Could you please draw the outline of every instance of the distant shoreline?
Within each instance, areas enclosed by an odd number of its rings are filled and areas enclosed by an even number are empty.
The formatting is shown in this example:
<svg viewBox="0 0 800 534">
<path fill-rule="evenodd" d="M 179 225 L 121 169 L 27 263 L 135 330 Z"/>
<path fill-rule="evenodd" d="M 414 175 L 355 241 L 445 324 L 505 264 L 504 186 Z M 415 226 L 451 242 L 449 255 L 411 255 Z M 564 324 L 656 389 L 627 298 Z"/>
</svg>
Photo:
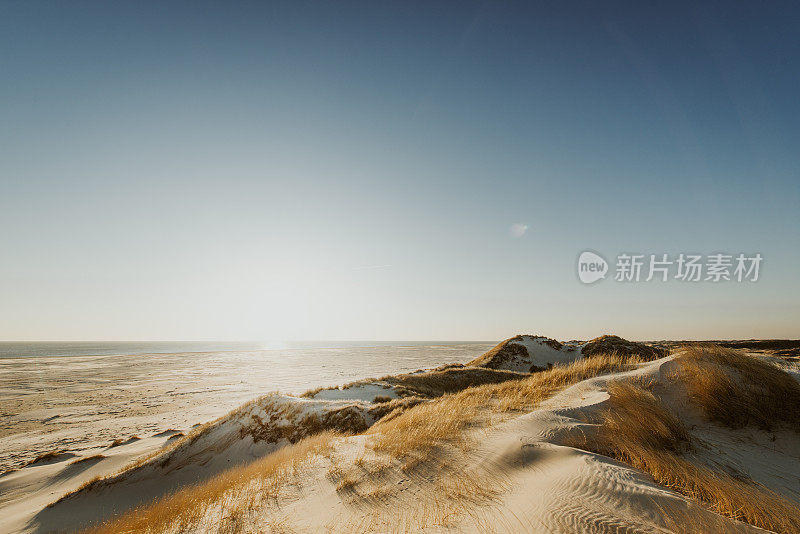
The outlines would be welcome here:
<svg viewBox="0 0 800 534">
<path fill-rule="evenodd" d="M 498 341 L 453 341 L 431 340 L 403 341 L 324 341 L 271 343 L 267 342 L 196 342 L 190 341 L 146 342 L 126 341 L 112 342 L 0 341 L 0 359 L 34 357 L 102 356 L 121 355 L 174 354 L 235 352 L 280 351 L 316 349 L 336 349 L 405 346 L 417 347 L 422 346 L 443 346 L 481 344 L 493 344 Z"/>
</svg>

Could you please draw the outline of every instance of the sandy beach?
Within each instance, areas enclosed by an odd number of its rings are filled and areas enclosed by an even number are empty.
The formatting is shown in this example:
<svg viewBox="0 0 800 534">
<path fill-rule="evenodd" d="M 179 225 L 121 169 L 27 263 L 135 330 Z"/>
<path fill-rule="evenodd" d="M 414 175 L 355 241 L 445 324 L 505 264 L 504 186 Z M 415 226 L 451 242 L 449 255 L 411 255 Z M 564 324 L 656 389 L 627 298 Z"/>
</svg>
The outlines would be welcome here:
<svg viewBox="0 0 800 534">
<path fill-rule="evenodd" d="M 51 450 L 65 449 L 77 454 L 106 446 L 114 440 L 148 436 L 169 429 L 187 429 L 216 418 L 257 396 L 273 391 L 298 394 L 312 387 L 333 385 L 371 376 L 410 371 L 449 362 L 468 361 L 489 347 L 485 344 L 463 344 L 449 345 L 424 343 L 400 345 L 306 348 L 253 351 L 236 351 L 41 357 L 0 358 L 0 472 L 15 468 Z"/>
<path fill-rule="evenodd" d="M 688 520 L 705 532 L 756 532 L 765 525 L 763 515 L 733 516 L 721 505 L 661 478 L 635 456 L 626 457 L 603 431 L 602 419 L 610 413 L 628 425 L 637 423 L 616 396 L 640 394 L 635 410 L 664 409 L 680 428 L 673 457 L 733 485 L 740 499 L 767 491 L 773 513 L 793 526 L 796 516 L 780 508 L 800 503 L 800 435 L 791 421 L 776 421 L 768 429 L 748 421 L 740 425 L 720 424 L 696 405 L 679 375 L 687 350 L 672 343 L 643 345 L 614 338 L 568 343 L 532 336 L 516 336 L 473 359 L 425 371 L 398 372 L 337 387 L 321 387 L 302 394 L 275 393 L 252 400 L 257 378 L 239 388 L 236 398 L 216 369 L 217 382 L 205 383 L 202 396 L 193 398 L 200 376 L 183 373 L 184 385 L 164 372 L 144 383 L 155 402 L 95 389 L 83 382 L 86 405 L 76 406 L 59 431 L 45 433 L 44 447 L 59 444 L 58 452 L 0 476 L 0 510 L 4 532 L 69 532 L 103 524 L 100 532 L 259 532 L 264 531 L 419 532 L 592 532 L 625 529 L 674 532 Z M 749 345 L 751 353 L 733 353 L 760 363 L 798 387 L 799 368 L 792 355 L 774 355 L 775 347 Z M 4 441 L 18 447 L 34 441 L 35 427 L 18 426 Z M 104 358 L 78 358 L 72 362 L 75 372 L 89 365 L 99 369 Z M 232 409 L 229 413 L 201 426 L 190 422 L 202 416 Z M 79 427 L 85 430 L 83 446 L 68 447 Z M 176 355 L 164 355 L 152 361 L 176 366 Z M 228 394 L 227 405 L 201 406 Z M 71 379 L 65 372 L 58 379 L 68 388 Z M 459 346 L 457 351 L 475 351 L 479 346 Z M 35 412 L 46 420 L 52 412 Z M 124 415 L 129 408 L 143 413 Z"/>
</svg>

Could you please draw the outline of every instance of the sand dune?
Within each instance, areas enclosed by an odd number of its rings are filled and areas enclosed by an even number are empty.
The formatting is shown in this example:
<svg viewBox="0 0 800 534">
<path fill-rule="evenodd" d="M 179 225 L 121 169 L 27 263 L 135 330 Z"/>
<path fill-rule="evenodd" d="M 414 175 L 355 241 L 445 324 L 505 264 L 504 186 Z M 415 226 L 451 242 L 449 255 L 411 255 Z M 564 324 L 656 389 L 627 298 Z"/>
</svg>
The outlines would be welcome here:
<svg viewBox="0 0 800 534">
<path fill-rule="evenodd" d="M 788 531 L 800 525 L 800 488 L 800 429 L 791 417 L 776 415 L 770 429 L 751 421 L 731 425 L 714 418 L 682 372 L 692 355 L 679 349 L 667 357 L 664 350 L 607 336 L 588 342 L 561 343 L 537 336 L 518 336 L 505 341 L 471 363 L 362 381 L 338 388 L 316 390 L 299 397 L 275 394 L 262 397 L 211 423 L 170 441 L 173 430 L 105 450 L 102 457 L 75 463 L 74 459 L 34 465 L 0 477 L 3 532 L 69 531 L 108 521 L 102 531 L 205 532 L 388 532 L 735 532 Z M 651 453 L 698 469 L 720 483 L 717 496 L 693 492 L 684 479 L 664 486 L 663 474 L 644 464 L 634 467 L 637 457 L 621 453 L 616 439 L 609 437 L 609 415 L 620 414 L 619 428 L 635 437 L 637 410 L 628 415 L 619 405 L 618 383 L 646 397 L 679 428 L 669 447 Z M 785 389 L 786 410 L 798 409 L 798 370 L 792 362 L 767 368 Z M 741 495 L 762 498 L 771 508 L 725 508 L 725 484 L 735 484 Z M 695 360 L 742 381 L 739 370 L 704 355 Z M 137 457 L 138 461 L 116 474 L 112 473 Z M 101 473 L 106 477 L 77 488 Z"/>
</svg>

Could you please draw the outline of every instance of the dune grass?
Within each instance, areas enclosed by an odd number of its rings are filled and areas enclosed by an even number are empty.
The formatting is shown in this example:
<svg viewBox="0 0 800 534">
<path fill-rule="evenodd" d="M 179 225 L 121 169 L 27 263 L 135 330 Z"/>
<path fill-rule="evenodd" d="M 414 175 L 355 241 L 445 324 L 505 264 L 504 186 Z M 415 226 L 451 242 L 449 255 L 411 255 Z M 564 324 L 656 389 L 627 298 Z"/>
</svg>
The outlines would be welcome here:
<svg viewBox="0 0 800 534">
<path fill-rule="evenodd" d="M 755 483 L 743 481 L 692 462 L 683 454 L 691 450 L 691 435 L 682 422 L 642 384 L 616 382 L 609 385 L 609 408 L 602 413 L 600 436 L 594 443 L 583 443 L 581 447 L 618 459 L 652 475 L 657 482 L 705 503 L 719 514 L 778 532 L 800 532 L 800 509 L 797 504 Z M 462 445 L 467 438 L 466 428 L 479 424 L 486 415 L 529 411 L 565 387 L 598 375 L 630 369 L 640 362 L 638 358 L 623 354 L 604 354 L 534 374 L 523 380 L 473 387 L 416 407 L 391 420 L 380 422 L 371 428 L 373 448 L 403 460 L 406 467 L 413 468 L 431 458 L 437 448 L 447 445 Z M 751 423 L 766 429 L 777 421 L 794 424 L 800 412 L 797 408 L 797 381 L 778 368 L 741 353 L 708 345 L 689 348 L 678 360 L 680 373 L 692 401 L 700 405 L 713 418 L 734 427 Z"/>
<path fill-rule="evenodd" d="M 406 374 L 385 379 L 394 386 L 400 395 L 405 396 L 413 395 L 432 398 L 448 394 L 456 393 L 465 389 L 477 386 L 520 380 L 526 378 L 527 374 L 513 371 L 493 369 L 488 369 L 477 367 L 452 366 L 417 374 Z"/>
<path fill-rule="evenodd" d="M 669 350 L 665 348 L 638 342 L 633 342 L 614 335 L 603 335 L 587 342 L 583 347 L 581 352 L 584 357 L 592 357 L 612 353 L 638 358 L 644 361 L 649 361 L 668 356 Z"/>
<path fill-rule="evenodd" d="M 465 525 L 471 525 L 478 532 L 515 531 L 508 528 L 498 528 L 498 519 L 485 507 L 500 504 L 499 496 L 509 489 L 509 482 L 483 465 L 455 465 L 444 462 L 431 462 L 424 473 L 415 473 L 412 483 L 416 488 L 413 506 L 408 506 L 407 495 L 402 487 L 404 480 L 391 478 L 377 484 L 373 476 L 367 476 L 356 485 L 350 485 L 339 491 L 339 496 L 349 505 L 364 512 L 349 518 L 348 523 L 330 530 L 341 532 L 375 532 L 412 533 L 425 531 L 444 532 L 460 532 Z"/>
<path fill-rule="evenodd" d="M 691 448 L 691 435 L 682 421 L 648 390 L 633 381 L 615 381 L 607 384 L 606 389 L 609 395 L 608 406 L 601 414 L 602 434 L 604 438 L 599 441 L 608 443 L 609 450 L 624 458 L 633 457 L 641 449 L 664 451 L 679 454 Z"/>
<path fill-rule="evenodd" d="M 106 458 L 106 456 L 101 454 L 96 454 L 94 455 L 77 459 L 71 462 L 70 465 L 83 464 L 83 463 L 99 461 Z"/>
<path fill-rule="evenodd" d="M 395 399 L 388 404 L 398 404 L 400 413 L 384 419 L 372 433 L 374 450 L 401 457 L 407 469 L 425 460 L 424 454 L 445 443 L 454 443 L 463 439 L 464 430 L 481 420 L 486 413 L 499 410 L 509 413 L 527 410 L 564 387 L 603 373 L 633 368 L 631 360 L 610 355 L 579 361 L 567 366 L 556 366 L 549 370 L 519 379 L 473 387 L 410 407 L 399 406 L 409 399 Z M 263 499 L 277 496 L 290 467 L 299 465 L 309 456 L 326 448 L 335 434 L 322 431 L 292 446 L 283 448 L 268 456 L 251 464 L 229 470 L 201 484 L 187 488 L 147 506 L 136 509 L 91 531 L 95 534 L 162 531 L 169 524 L 179 532 L 199 523 L 214 507 L 225 506 L 215 524 L 238 522 L 248 509 L 254 508 L 253 496 Z M 486 497 L 486 488 L 476 477 L 468 478 L 451 476 L 449 485 L 440 489 L 444 494 L 460 497 L 453 502 Z M 350 473 L 333 469 L 329 474 L 339 492 L 352 494 L 359 481 Z M 453 514 L 453 509 L 445 508 L 448 516 Z M 254 479 L 258 481 L 256 491 L 252 487 Z"/>
<path fill-rule="evenodd" d="M 24 466 L 29 466 L 48 461 L 56 460 L 67 453 L 62 449 L 57 449 L 39 455 L 33 459 L 25 463 Z"/>
<path fill-rule="evenodd" d="M 705 503 L 716 513 L 776 532 L 800 532 L 800 505 L 751 481 L 741 480 L 693 461 L 691 456 L 686 454 L 692 447 L 692 437 L 685 425 L 660 399 L 640 385 L 629 381 L 618 381 L 607 384 L 607 390 L 610 397 L 606 408 L 598 414 L 598 433 L 590 439 L 585 438 L 572 445 L 617 459 L 649 474 L 660 484 Z M 697 377 L 705 382 L 705 377 Z"/>
<path fill-rule="evenodd" d="M 142 439 L 138 436 L 134 435 L 126 440 L 120 438 L 114 439 L 108 448 L 112 448 L 131 443 Z"/>
<path fill-rule="evenodd" d="M 455 373 L 435 375 L 425 386 L 436 398 L 397 399 L 376 403 L 381 419 L 369 429 L 352 428 L 350 433 L 367 431 L 369 458 L 361 455 L 352 466 L 373 475 L 373 459 L 378 469 L 392 465 L 426 478 L 447 481 L 435 494 L 443 497 L 422 520 L 413 519 L 417 527 L 434 517 L 434 524 L 447 526 L 448 518 L 469 517 L 476 503 L 492 499 L 498 482 L 488 483 L 480 472 L 459 477 L 455 467 L 438 461 L 440 448 L 468 448 L 474 438 L 469 430 L 515 414 L 528 412 L 566 387 L 596 376 L 635 368 L 643 359 L 629 354 L 599 354 L 540 372 L 498 382 L 474 383 L 454 379 Z M 609 456 L 651 475 L 658 483 L 706 504 L 715 513 L 778 532 L 800 532 L 799 505 L 753 482 L 739 479 L 699 463 L 693 459 L 693 437 L 683 422 L 643 382 L 630 379 L 608 383 L 609 405 L 597 415 L 597 434 L 572 445 Z M 334 434 L 316 421 L 313 431 L 318 433 L 246 466 L 238 467 L 133 511 L 92 530 L 96 534 L 139 532 L 183 531 L 204 524 L 220 525 L 220 531 L 237 531 L 247 516 L 269 499 L 277 499 L 294 470 L 313 455 L 329 450 Z M 800 411 L 800 389 L 794 379 L 778 368 L 741 353 L 709 345 L 688 346 L 678 358 L 674 378 L 684 385 L 688 397 L 716 422 L 735 428 L 750 424 L 764 429 L 779 424 L 797 428 Z M 362 480 L 375 481 L 334 465 L 327 475 L 344 500 L 370 499 L 390 504 L 393 494 L 383 485 L 362 487 Z M 371 526 L 389 524 L 393 518 L 378 515 L 365 519 Z M 352 424 L 350 412 L 341 412 L 341 424 Z M 465 384 L 464 388 L 446 391 L 456 383 Z M 206 431 L 198 428 L 192 439 Z"/>
<path fill-rule="evenodd" d="M 513 371 L 466 366 L 459 364 L 454 364 L 418 373 L 410 373 L 358 380 L 335 388 L 318 388 L 304 392 L 300 397 L 313 398 L 322 391 L 329 390 L 346 390 L 369 385 L 381 385 L 402 397 L 412 397 L 435 398 L 443 395 L 460 391 L 469 387 L 492 383 L 499 383 L 511 380 L 519 380 L 525 378 L 528 374 Z M 377 399 L 390 399 L 385 396 L 376 396 L 373 402 L 384 402 Z"/>
<path fill-rule="evenodd" d="M 118 518 L 109 521 L 88 531 L 92 534 L 117 534 L 162 532 L 173 526 L 178 531 L 184 531 L 198 524 L 215 504 L 221 505 L 216 520 L 219 524 L 238 523 L 249 509 L 257 506 L 259 502 L 278 496 L 283 482 L 291 473 L 311 457 L 326 452 L 336 434 L 325 432 L 305 439 L 294 445 L 283 448 L 250 464 L 230 469 L 203 483 L 185 488 L 180 491 L 162 498 L 151 504 L 132 510 Z"/>
<path fill-rule="evenodd" d="M 547 370 L 528 375 L 523 379 L 472 387 L 414 407 L 393 418 L 380 421 L 368 431 L 373 437 L 371 444 L 375 450 L 388 453 L 407 462 L 406 466 L 412 466 L 430 455 L 437 448 L 447 444 L 463 444 L 467 436 L 463 430 L 497 414 L 517 413 L 530 410 L 562 389 L 586 379 L 606 373 L 632 369 L 639 362 L 634 358 L 611 354 L 585 359 L 581 359 L 567 365 L 557 365 Z"/>
<path fill-rule="evenodd" d="M 732 349 L 710 344 L 697 344 L 683 348 L 683 354 L 675 360 L 680 365 L 674 376 L 686 386 L 688 395 L 692 402 L 701 407 L 711 420 L 732 428 L 740 428 L 746 426 L 756 426 L 764 430 L 771 430 L 778 424 L 800 432 L 800 383 L 783 370 L 763 360 Z"/>
</svg>

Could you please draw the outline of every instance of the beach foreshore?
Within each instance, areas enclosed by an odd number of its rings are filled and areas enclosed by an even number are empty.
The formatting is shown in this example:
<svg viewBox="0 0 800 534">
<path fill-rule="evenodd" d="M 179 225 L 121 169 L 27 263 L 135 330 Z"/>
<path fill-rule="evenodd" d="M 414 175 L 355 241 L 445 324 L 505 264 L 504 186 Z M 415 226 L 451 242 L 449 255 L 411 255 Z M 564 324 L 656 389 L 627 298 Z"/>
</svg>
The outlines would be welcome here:
<svg viewBox="0 0 800 534">
<path fill-rule="evenodd" d="M 67 356 L 50 356 L 47 351 L 58 349 L 50 344 L 33 344 L 43 355 L 35 357 L 13 357 L 12 350 L 0 359 L 0 472 L 18 468 L 43 454 L 62 449 L 79 455 L 100 453 L 115 440 L 137 436 L 145 438 L 168 429 L 179 429 L 186 433 L 195 425 L 213 420 L 260 395 L 274 391 L 298 395 L 310 387 L 329 386 L 378 374 L 406 372 L 447 363 L 468 361 L 492 346 L 486 343 L 443 343 L 426 342 L 383 344 L 364 342 L 350 346 L 333 344 L 314 347 L 204 352 L 178 351 L 193 344 L 175 343 L 161 347 L 172 352 L 130 354 L 111 352 L 128 348 L 127 344 L 108 343 L 101 346 L 108 354 L 75 354 Z"/>
<path fill-rule="evenodd" d="M 790 531 L 800 527 L 800 383 L 800 368 L 785 344 L 740 347 L 739 351 L 715 345 L 685 345 L 668 342 L 639 344 L 608 335 L 588 342 L 563 342 L 526 334 L 508 339 L 470 361 L 319 388 L 299 395 L 273 393 L 244 404 L 212 422 L 195 426 L 168 425 L 147 434 L 120 437 L 100 450 L 55 450 L 0 476 L 0 532 L 71 532 L 94 527 L 99 532 L 387 532 L 614 532 L 625 529 L 665 532 L 701 531 L 726 532 Z M 714 402 L 725 392 L 727 413 Z"/>
</svg>

